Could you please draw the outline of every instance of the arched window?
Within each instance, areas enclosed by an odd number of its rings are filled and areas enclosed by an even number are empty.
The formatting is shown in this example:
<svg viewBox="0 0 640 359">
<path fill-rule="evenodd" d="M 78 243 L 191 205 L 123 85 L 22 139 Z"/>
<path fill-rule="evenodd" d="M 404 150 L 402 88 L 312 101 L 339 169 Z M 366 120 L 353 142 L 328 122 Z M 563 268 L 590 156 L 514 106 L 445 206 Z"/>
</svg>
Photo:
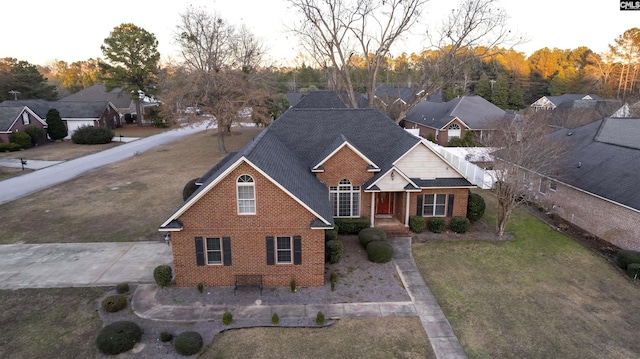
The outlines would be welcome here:
<svg viewBox="0 0 640 359">
<path fill-rule="evenodd" d="M 255 197 L 255 188 L 254 181 L 252 177 L 248 175 L 241 175 L 237 180 L 237 200 L 238 214 L 256 214 Z"/>
<path fill-rule="evenodd" d="M 461 136 L 461 126 L 456 123 L 452 123 L 448 128 L 448 140 L 450 140 L 455 137 L 460 138 Z"/>
<path fill-rule="evenodd" d="M 339 185 L 330 187 L 330 198 L 334 217 L 360 217 L 360 186 L 352 186 L 351 182 L 347 179 L 344 179 L 340 181 Z"/>
</svg>

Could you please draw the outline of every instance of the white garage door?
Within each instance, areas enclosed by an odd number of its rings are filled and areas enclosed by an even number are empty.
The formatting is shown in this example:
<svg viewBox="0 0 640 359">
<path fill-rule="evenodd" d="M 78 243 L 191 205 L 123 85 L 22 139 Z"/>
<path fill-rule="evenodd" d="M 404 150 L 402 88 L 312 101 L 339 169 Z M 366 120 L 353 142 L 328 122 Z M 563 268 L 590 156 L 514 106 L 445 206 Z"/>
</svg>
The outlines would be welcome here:
<svg viewBox="0 0 640 359">
<path fill-rule="evenodd" d="M 73 121 L 71 120 L 67 120 L 66 123 L 67 123 L 68 135 L 65 139 L 69 139 L 75 131 L 76 130 L 81 127 L 85 126 L 89 126 L 93 127 L 94 125 L 94 121 L 92 120 L 77 120 Z"/>
</svg>

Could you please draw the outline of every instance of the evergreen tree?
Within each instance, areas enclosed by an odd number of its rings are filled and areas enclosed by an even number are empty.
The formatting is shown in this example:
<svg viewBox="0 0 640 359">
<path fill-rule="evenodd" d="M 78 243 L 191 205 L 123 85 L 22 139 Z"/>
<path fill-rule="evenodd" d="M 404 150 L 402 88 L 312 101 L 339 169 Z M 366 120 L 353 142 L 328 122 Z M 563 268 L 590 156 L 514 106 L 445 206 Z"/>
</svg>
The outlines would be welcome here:
<svg viewBox="0 0 640 359">
<path fill-rule="evenodd" d="M 48 132 L 51 139 L 55 141 L 60 140 L 68 135 L 67 129 L 61 118 L 58 110 L 54 109 L 50 109 L 47 113 L 46 117 L 46 121 L 48 126 Z"/>
<path fill-rule="evenodd" d="M 491 100 L 491 84 L 489 78 L 486 73 L 483 73 L 480 78 L 475 87 L 475 92 L 474 90 L 475 95 L 480 96 L 485 99 L 489 101 Z"/>
<path fill-rule="evenodd" d="M 509 108 L 514 110 L 518 110 L 524 107 L 525 104 L 524 99 L 524 94 L 523 89 L 519 81 L 516 80 L 512 85 L 510 89 L 509 96 Z"/>
<path fill-rule="evenodd" d="M 502 109 L 506 109 L 508 105 L 509 101 L 509 87 L 508 82 L 506 76 L 502 75 L 498 75 L 496 82 L 494 84 L 492 93 L 491 98 L 491 102 L 498 107 Z"/>
</svg>

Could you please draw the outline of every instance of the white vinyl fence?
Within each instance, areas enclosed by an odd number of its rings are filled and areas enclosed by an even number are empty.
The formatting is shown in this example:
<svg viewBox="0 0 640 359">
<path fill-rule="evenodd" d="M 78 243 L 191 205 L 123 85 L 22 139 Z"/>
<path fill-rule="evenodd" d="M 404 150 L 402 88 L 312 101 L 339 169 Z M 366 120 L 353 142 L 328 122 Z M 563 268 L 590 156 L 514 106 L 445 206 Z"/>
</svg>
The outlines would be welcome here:
<svg viewBox="0 0 640 359">
<path fill-rule="evenodd" d="M 489 154 L 489 149 L 475 147 L 471 148 L 451 147 L 443 147 L 427 140 L 423 140 L 445 158 L 451 165 L 464 174 L 465 177 L 473 184 L 482 189 L 492 189 L 495 176 L 492 176 L 492 171 L 486 170 L 464 159 L 469 158 L 474 159 L 479 162 L 492 162 L 493 160 Z"/>
</svg>

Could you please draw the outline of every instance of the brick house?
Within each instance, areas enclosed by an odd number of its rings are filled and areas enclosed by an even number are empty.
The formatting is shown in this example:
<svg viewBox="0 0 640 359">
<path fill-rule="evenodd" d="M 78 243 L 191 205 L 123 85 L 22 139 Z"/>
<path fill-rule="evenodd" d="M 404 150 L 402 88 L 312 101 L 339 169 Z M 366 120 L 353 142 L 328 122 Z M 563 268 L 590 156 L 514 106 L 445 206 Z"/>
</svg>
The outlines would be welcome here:
<svg viewBox="0 0 640 359">
<path fill-rule="evenodd" d="M 432 136 L 440 146 L 445 146 L 454 138 L 464 138 L 466 132 L 471 131 L 478 138 L 482 138 L 487 131 L 491 131 L 494 120 L 508 116 L 506 112 L 479 96 L 462 96 L 446 102 L 436 102 L 424 100 L 411 109 L 403 120 L 405 129 L 418 129 L 421 137 L 427 138 Z"/>
<path fill-rule="evenodd" d="M 176 280 L 179 286 L 193 286 L 200 282 L 209 286 L 233 286 L 235 275 L 261 275 L 265 286 L 287 286 L 294 277 L 298 286 L 324 286 L 324 256 L 325 230 L 333 228 L 335 217 L 369 218 L 373 227 L 379 218 L 396 221 L 398 225 L 408 226 L 410 216 L 441 217 L 464 216 L 466 212 L 468 189 L 474 186 L 419 138 L 405 131 L 384 114 L 374 109 L 301 109 L 291 108 L 238 152 L 229 154 L 199 180 L 200 187 L 161 225 L 159 230 L 171 233 Z"/>
<path fill-rule="evenodd" d="M 35 126 L 43 129 L 43 136 L 40 142 L 46 141 L 46 133 L 47 125 L 45 120 L 44 120 L 34 112 L 25 106 L 17 106 L 7 107 L 2 106 L 0 109 L 0 143 L 9 143 L 11 135 L 15 132 L 21 131 L 25 131 L 26 128 L 30 126 Z"/>
</svg>

